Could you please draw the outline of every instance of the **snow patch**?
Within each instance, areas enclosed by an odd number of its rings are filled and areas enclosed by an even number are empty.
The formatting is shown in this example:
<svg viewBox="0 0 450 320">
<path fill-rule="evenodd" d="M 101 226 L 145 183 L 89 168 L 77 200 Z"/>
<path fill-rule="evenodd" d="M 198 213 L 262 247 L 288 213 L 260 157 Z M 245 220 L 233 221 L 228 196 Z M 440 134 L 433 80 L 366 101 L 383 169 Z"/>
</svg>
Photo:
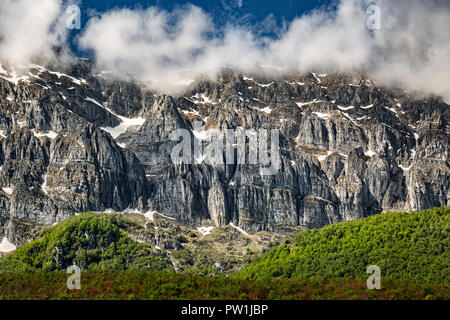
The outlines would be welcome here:
<svg viewBox="0 0 450 320">
<path fill-rule="evenodd" d="M 0 78 L 2 78 L 12 83 L 16 86 L 17 86 L 20 81 L 22 81 L 28 83 L 30 82 L 29 77 L 28 75 L 24 75 L 23 72 L 21 76 L 18 76 L 18 75 L 15 69 L 11 65 L 11 72 L 9 72 L 6 70 L 0 65 L 0 73 L 6 75 L 4 76 L 0 76 Z"/>
<path fill-rule="evenodd" d="M 27 122 L 25 121 L 17 121 L 17 123 L 20 129 L 21 128 L 22 128 L 27 125 Z"/>
<path fill-rule="evenodd" d="M 154 214 L 158 212 L 154 211 L 149 211 L 145 213 L 144 212 L 144 216 L 149 220 L 153 222 L 154 220 Z"/>
<path fill-rule="evenodd" d="M 58 136 L 58 134 L 52 131 L 49 131 L 45 133 L 36 132 L 35 130 L 32 130 L 34 136 L 38 138 L 43 137 L 47 137 L 53 140 L 54 139 Z"/>
<path fill-rule="evenodd" d="M 214 227 L 209 226 L 211 227 L 200 227 L 196 229 L 204 236 L 211 234 L 211 233 L 214 228 Z"/>
<path fill-rule="evenodd" d="M 319 83 L 321 83 L 321 80 L 319 79 L 319 75 L 315 73 L 311 73 L 317 81 Z"/>
<path fill-rule="evenodd" d="M 89 97 L 84 99 L 86 100 L 84 101 L 88 101 L 93 103 L 101 107 L 101 108 L 105 108 L 104 106 L 94 99 Z"/>
<path fill-rule="evenodd" d="M 53 71 L 51 71 L 39 65 L 33 64 L 29 64 L 26 68 L 38 69 L 40 73 L 44 72 L 45 71 L 53 75 L 55 75 L 59 78 L 58 79 L 62 77 L 66 77 L 72 80 L 72 82 L 78 85 L 85 84 L 87 84 L 87 81 L 84 79 L 78 79 L 71 76 L 67 74 L 62 73 Z M 35 76 L 33 75 L 33 77 L 37 77 Z"/>
<path fill-rule="evenodd" d="M 5 236 L 0 244 L 0 252 L 8 253 L 16 250 L 18 248 L 15 245 L 8 241 L 8 240 Z"/>
<path fill-rule="evenodd" d="M 328 158 L 332 153 L 331 151 L 327 151 L 327 155 L 318 156 L 318 160 L 321 162 L 322 162 Z"/>
<path fill-rule="evenodd" d="M 101 129 L 111 134 L 111 136 L 115 139 L 121 135 L 121 134 L 126 133 L 129 128 L 135 126 L 139 127 L 143 125 L 145 123 L 145 119 L 141 117 L 135 118 L 126 118 L 121 116 L 119 117 L 122 122 L 121 124 L 115 127 L 102 127 Z"/>
<path fill-rule="evenodd" d="M 400 168 L 405 172 L 406 172 L 410 170 L 412 166 L 412 163 L 409 167 L 405 167 L 401 165 L 399 165 L 399 169 Z"/>
<path fill-rule="evenodd" d="M 10 187 L 2 187 L 2 189 L 6 194 L 10 195 L 12 194 L 14 189 Z"/>
<path fill-rule="evenodd" d="M 366 156 L 371 158 L 372 157 L 375 155 L 377 155 L 375 154 L 377 153 L 372 150 L 370 149 L 372 148 L 368 147 L 368 151 L 366 152 L 365 153 Z"/>
<path fill-rule="evenodd" d="M 237 226 L 236 226 L 232 223 L 230 221 L 229 225 L 231 226 L 246 236 L 250 236 L 248 233 L 241 228 Z"/>
<path fill-rule="evenodd" d="M 188 110 L 182 110 L 182 113 L 186 115 L 193 114 L 197 116 L 201 117 L 198 111 L 196 110 L 192 110 L 186 111 Z"/>
<path fill-rule="evenodd" d="M 213 101 L 204 93 L 201 94 L 197 93 L 197 94 L 191 97 L 192 98 L 187 100 L 189 100 L 195 104 L 208 104 L 215 105 L 218 103 Z"/>
<path fill-rule="evenodd" d="M 123 143 L 117 143 L 117 144 L 120 148 L 125 149 L 127 146 L 127 144 Z"/>
<path fill-rule="evenodd" d="M 154 214 L 158 212 L 154 211 L 152 211 L 142 212 L 136 209 L 128 208 L 124 210 L 123 209 L 122 214 L 131 213 L 135 213 L 143 215 L 145 218 L 153 222 L 154 220 Z"/>
<path fill-rule="evenodd" d="M 347 113 L 343 112 L 341 112 L 345 117 L 346 118 L 351 121 L 351 122 L 357 126 L 359 126 L 358 123 L 356 123 L 354 119 Z"/>
<path fill-rule="evenodd" d="M 45 174 L 43 180 L 44 180 L 42 185 L 41 186 L 41 190 L 42 190 L 44 194 L 48 196 L 49 195 L 47 189 L 47 174 Z"/>
<path fill-rule="evenodd" d="M 113 138 L 114 139 L 118 138 L 121 134 L 126 133 L 129 128 L 134 127 L 138 127 L 142 126 L 145 122 L 146 120 L 141 117 L 133 118 L 127 118 L 123 116 L 121 116 L 117 114 L 110 109 L 104 106 L 98 102 L 94 99 L 90 98 L 86 98 L 85 100 L 89 101 L 101 107 L 121 120 L 121 124 L 115 127 L 101 127 L 100 129 L 109 133 L 110 133 Z"/>
<path fill-rule="evenodd" d="M 356 107 L 352 106 L 346 107 L 338 106 L 338 108 L 342 111 L 348 111 L 353 109 Z"/>
<path fill-rule="evenodd" d="M 269 107 L 264 107 L 266 108 L 261 109 L 261 111 L 269 114 L 274 110 Z"/>
<path fill-rule="evenodd" d="M 49 73 L 57 76 L 59 80 L 60 77 L 66 77 L 71 79 L 73 83 L 77 84 L 78 85 L 87 84 L 87 81 L 84 79 L 78 79 L 71 76 L 63 73 L 46 70 Z"/>
<path fill-rule="evenodd" d="M 273 82 L 272 82 L 268 84 L 262 84 L 256 83 L 261 87 L 268 87 L 272 85 L 273 84 L 275 83 Z"/>
<path fill-rule="evenodd" d="M 11 77 L 0 76 L 0 78 L 2 78 L 12 83 L 16 86 L 17 86 L 20 81 L 25 82 L 29 82 L 29 76 L 17 76 L 17 74 L 15 73 L 13 73 L 9 76 Z"/>
<path fill-rule="evenodd" d="M 318 103 L 320 103 L 324 101 L 322 100 L 313 99 L 315 100 L 308 102 L 296 102 L 296 104 L 300 107 L 307 105 Z"/>
<path fill-rule="evenodd" d="M 397 110 L 396 110 L 393 108 L 385 107 L 386 109 L 392 112 L 397 116 L 398 116 Z"/>
<path fill-rule="evenodd" d="M 153 221 L 154 221 L 155 214 L 159 214 L 158 215 L 167 219 L 173 220 L 177 220 L 175 218 L 169 217 L 162 214 L 156 211 L 152 211 L 142 212 L 136 209 L 128 208 L 123 211 L 122 210 L 122 214 L 131 213 L 135 213 L 140 214 L 146 217 L 148 220 Z"/>
<path fill-rule="evenodd" d="M 257 82 L 252 78 L 251 78 L 244 76 L 243 79 L 245 81 L 249 81 L 253 82 L 259 86 L 262 87 L 268 87 L 274 84 L 274 82 L 273 82 L 266 84 L 261 84 Z"/>
<path fill-rule="evenodd" d="M 325 120 L 329 119 L 331 116 L 331 114 L 329 113 L 313 112 L 313 114 L 314 114 L 318 117 Z"/>
</svg>

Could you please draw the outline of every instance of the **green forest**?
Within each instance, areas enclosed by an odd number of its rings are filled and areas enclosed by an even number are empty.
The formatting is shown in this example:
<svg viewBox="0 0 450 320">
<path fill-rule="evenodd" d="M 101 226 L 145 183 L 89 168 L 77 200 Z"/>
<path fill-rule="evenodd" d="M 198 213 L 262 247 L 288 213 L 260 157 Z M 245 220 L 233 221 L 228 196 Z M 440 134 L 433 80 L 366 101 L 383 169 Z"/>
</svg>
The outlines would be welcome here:
<svg viewBox="0 0 450 320">
<path fill-rule="evenodd" d="M 103 214 L 87 213 L 76 216 L 65 221 L 61 224 L 50 228 L 41 240 L 35 241 L 21 247 L 12 254 L 0 260 L 0 272 L 18 273 L 22 272 L 47 271 L 65 270 L 69 265 L 77 265 L 83 270 L 138 270 L 142 269 L 151 270 L 172 270 L 170 261 L 154 247 L 146 243 L 140 243 L 130 238 L 125 230 L 129 228 L 142 228 L 142 226 L 119 214 Z"/>
<path fill-rule="evenodd" d="M 450 252 L 449 248 L 450 206 L 411 213 L 385 213 L 353 221 L 343 222 L 320 229 L 301 231 L 291 239 L 261 254 L 252 254 L 247 263 L 238 271 L 230 275 L 202 276 L 186 271 L 176 273 L 170 260 L 164 253 L 148 243 L 138 242 L 129 236 L 128 230 L 144 228 L 123 215 L 90 213 L 78 215 L 48 229 L 40 240 L 27 244 L 4 258 L 0 258 L 0 299 L 262 299 L 448 299 L 450 295 Z M 77 264 L 82 270 L 82 290 L 68 290 L 66 286 L 67 275 L 64 271 L 72 264 Z M 368 265 L 377 265 L 381 268 L 382 290 L 368 290 L 366 286 Z"/>
<path fill-rule="evenodd" d="M 411 213 L 386 213 L 352 221 L 344 222 L 318 229 L 301 232 L 297 235 L 294 244 L 284 244 L 275 248 L 238 274 L 246 279 L 263 279 L 275 277 L 294 278 L 367 279 L 366 269 L 370 265 L 380 266 L 382 277 L 402 281 L 413 281 L 419 283 L 441 283 L 450 284 L 450 206 Z"/>
</svg>

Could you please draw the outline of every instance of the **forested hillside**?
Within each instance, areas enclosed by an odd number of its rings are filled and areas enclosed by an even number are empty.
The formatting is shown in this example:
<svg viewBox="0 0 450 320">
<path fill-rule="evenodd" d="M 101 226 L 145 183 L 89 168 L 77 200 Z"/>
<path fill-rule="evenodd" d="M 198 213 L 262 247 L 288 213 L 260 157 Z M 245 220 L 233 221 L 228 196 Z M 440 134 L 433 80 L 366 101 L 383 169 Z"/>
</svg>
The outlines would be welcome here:
<svg viewBox="0 0 450 320">
<path fill-rule="evenodd" d="M 130 238 L 125 231 L 126 228 L 144 228 L 125 217 L 117 214 L 103 214 L 87 213 L 72 218 L 65 221 L 60 225 L 51 228 L 41 240 L 30 243 L 20 248 L 15 252 L 0 261 L 0 272 L 47 271 L 63 270 L 74 264 L 85 270 L 172 270 L 171 261 L 152 245 L 145 243 L 140 243 Z"/>
<path fill-rule="evenodd" d="M 192 268 L 187 268 L 190 262 L 185 260 L 185 265 L 174 264 L 174 257 L 188 252 L 183 246 L 170 252 L 151 244 L 134 240 L 132 235 L 148 229 L 148 223 L 143 226 L 123 215 L 87 213 L 77 216 L 47 230 L 42 239 L 28 244 L 0 260 L 0 299 L 59 299 L 63 298 L 152 299 L 448 299 L 450 295 L 449 238 L 450 206 L 413 213 L 387 213 L 353 221 L 339 223 L 321 229 L 304 231 L 297 234 L 294 240 L 285 239 L 284 243 L 261 255 L 249 251 L 247 259 L 236 260 L 236 267 L 242 269 L 231 274 L 216 273 L 214 277 L 201 275 Z M 82 267 L 82 289 L 78 291 L 69 291 L 66 286 L 67 273 L 63 272 L 72 263 Z M 368 265 L 377 265 L 381 268 L 382 290 L 368 290 L 366 286 Z M 193 246 L 198 242 L 194 239 L 189 245 Z"/>
<path fill-rule="evenodd" d="M 275 248 L 241 272 L 241 276 L 247 279 L 258 279 L 270 277 L 297 278 L 309 278 L 313 277 L 324 278 L 367 279 L 366 268 L 370 265 L 376 265 L 380 267 L 384 278 L 425 283 L 450 283 L 450 206 L 411 213 L 386 213 L 370 217 L 328 226 L 322 229 L 308 230 L 298 234 L 294 244 L 285 244 Z"/>
</svg>

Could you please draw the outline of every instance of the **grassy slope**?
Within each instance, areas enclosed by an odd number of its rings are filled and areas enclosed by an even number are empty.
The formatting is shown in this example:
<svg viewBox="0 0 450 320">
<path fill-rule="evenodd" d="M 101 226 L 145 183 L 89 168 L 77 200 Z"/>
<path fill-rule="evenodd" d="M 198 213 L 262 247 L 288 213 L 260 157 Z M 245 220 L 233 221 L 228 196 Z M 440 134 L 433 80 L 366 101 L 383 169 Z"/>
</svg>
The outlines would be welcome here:
<svg viewBox="0 0 450 320">
<path fill-rule="evenodd" d="M 0 299 L 76 299 L 80 298 L 121 299 L 338 299 L 448 299 L 450 295 L 449 274 L 449 242 L 448 238 L 450 207 L 412 213 L 389 213 L 355 221 L 341 223 L 318 230 L 311 230 L 299 233 L 294 243 L 276 247 L 230 278 L 197 276 L 187 273 L 173 273 L 169 259 L 150 245 L 136 242 L 127 235 L 126 229 L 142 227 L 123 216 L 110 214 L 84 214 L 68 220 L 50 230 L 41 240 L 30 243 L 0 261 Z M 73 263 L 86 267 L 89 271 L 82 273 L 82 289 L 78 291 L 69 291 L 66 286 L 67 274 L 56 270 L 63 270 Z M 365 282 L 368 276 L 365 271 L 369 264 L 378 264 L 382 270 L 382 290 L 367 290 Z M 115 272 L 105 272 L 101 270 L 112 270 Z"/>
<path fill-rule="evenodd" d="M 298 234 L 293 245 L 282 245 L 272 250 L 251 265 L 240 272 L 238 276 L 248 279 L 260 279 L 276 277 L 289 278 L 308 278 L 315 277 L 326 278 L 367 279 L 366 268 L 370 265 L 378 265 L 381 269 L 382 277 L 402 281 L 414 281 L 418 283 L 439 283 L 450 284 L 450 241 L 449 237 L 450 225 L 450 207 L 445 207 L 412 213 L 387 213 L 353 221 L 340 223 L 317 230 L 309 230 Z"/>
</svg>

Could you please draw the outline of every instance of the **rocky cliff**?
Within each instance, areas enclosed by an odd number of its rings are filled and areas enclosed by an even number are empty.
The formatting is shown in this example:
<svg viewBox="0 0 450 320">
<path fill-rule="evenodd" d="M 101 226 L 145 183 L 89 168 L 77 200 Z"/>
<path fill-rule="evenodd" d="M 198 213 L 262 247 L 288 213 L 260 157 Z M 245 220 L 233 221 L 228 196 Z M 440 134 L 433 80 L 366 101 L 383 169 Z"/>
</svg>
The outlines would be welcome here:
<svg viewBox="0 0 450 320">
<path fill-rule="evenodd" d="M 107 72 L 96 71 L 89 60 L 80 60 L 69 67 L 31 65 L 14 68 L 4 62 L 0 67 L 0 236 L 19 246 L 32 238 L 32 225 L 50 225 L 81 212 L 113 210 L 119 212 L 157 212 L 192 227 L 200 227 L 205 220 L 211 220 L 218 228 L 231 224 L 250 232 L 265 230 L 284 233 L 299 228 L 317 228 L 344 220 L 350 220 L 387 211 L 411 211 L 450 205 L 450 108 L 439 97 L 415 98 L 401 89 L 380 87 L 361 73 L 310 74 L 268 78 L 229 70 L 223 72 L 218 81 L 194 81 L 184 93 L 176 97 L 157 94 L 146 89 L 144 85 L 112 78 Z M 198 121 L 207 129 L 279 129 L 280 167 L 274 175 L 262 175 L 257 165 L 236 163 L 223 165 L 211 165 L 206 163 L 174 164 L 170 155 L 176 143 L 170 135 L 179 128 L 198 135 L 194 126 Z"/>
</svg>

